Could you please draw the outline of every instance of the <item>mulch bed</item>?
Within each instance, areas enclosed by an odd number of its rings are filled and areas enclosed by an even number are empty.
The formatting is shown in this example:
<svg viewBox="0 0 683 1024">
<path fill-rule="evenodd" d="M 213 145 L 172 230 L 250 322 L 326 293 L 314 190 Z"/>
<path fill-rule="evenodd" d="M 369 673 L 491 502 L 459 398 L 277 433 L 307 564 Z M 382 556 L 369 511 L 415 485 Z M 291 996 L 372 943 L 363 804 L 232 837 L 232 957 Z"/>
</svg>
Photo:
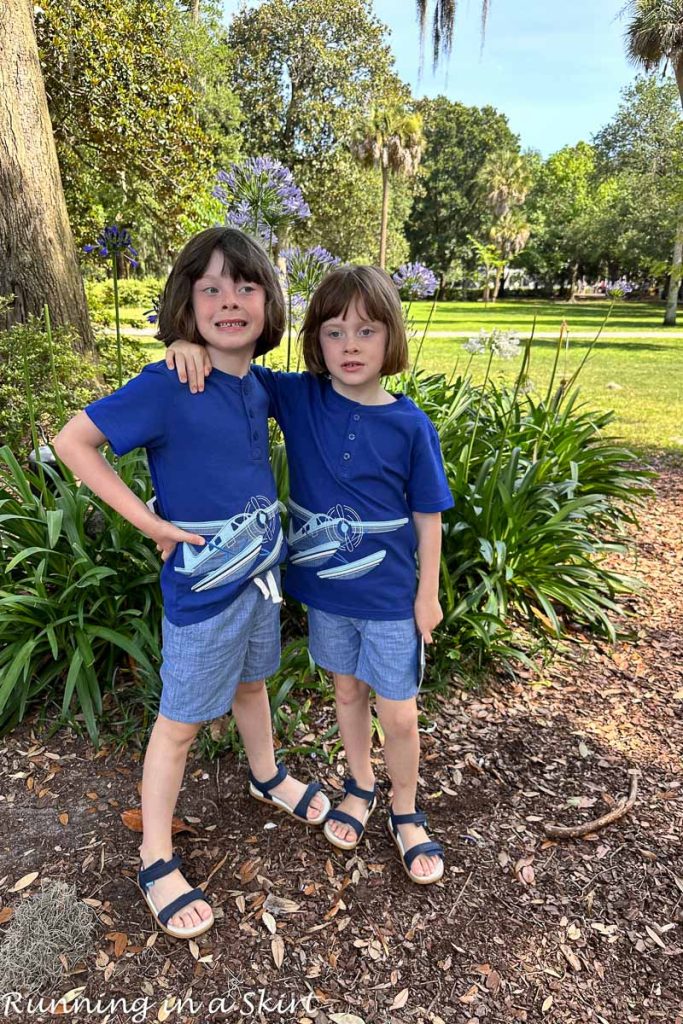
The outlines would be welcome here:
<svg viewBox="0 0 683 1024">
<path fill-rule="evenodd" d="M 650 588 L 631 602 L 630 639 L 611 647 L 577 634 L 546 671 L 515 682 L 494 679 L 479 693 L 455 688 L 450 699 L 436 699 L 428 714 L 434 728 L 424 734 L 419 802 L 429 813 L 431 832 L 447 849 L 447 871 L 440 885 L 420 888 L 406 879 L 385 831 L 387 792 L 355 856 L 334 851 L 320 834 L 299 826 L 245 796 L 246 766 L 230 756 L 215 764 L 195 759 L 190 765 L 177 812 L 191 830 L 178 833 L 177 844 L 194 881 L 207 879 L 218 922 L 197 944 L 179 943 L 156 931 L 134 884 L 139 837 L 120 818 L 139 804 L 139 756 L 99 751 L 66 731 L 46 740 L 27 722 L 0 742 L 0 922 L 7 928 L 14 908 L 47 878 L 70 880 L 99 916 L 98 943 L 85 962 L 73 966 L 54 996 L 83 986 L 92 1011 L 69 1015 L 78 1021 L 290 1021 L 345 1024 L 536 1021 L 683 1024 L 683 815 L 681 755 L 683 748 L 683 469 L 661 462 L 656 496 L 642 516 L 635 569 Z M 546 837 L 544 822 L 570 825 L 592 820 L 612 809 L 629 791 L 632 769 L 639 773 L 638 801 L 629 815 L 589 837 L 557 842 Z M 329 789 L 340 789 L 344 765 L 290 760 L 302 777 L 318 775 Z M 55 1018 L 26 1008 L 6 1019 L 41 1021 Z M 330 707 L 318 707 L 316 727 L 322 731 L 331 721 Z M 19 892 L 9 890 L 34 871 L 38 877 Z M 173 997 L 194 1001 L 171 1009 Z"/>
</svg>

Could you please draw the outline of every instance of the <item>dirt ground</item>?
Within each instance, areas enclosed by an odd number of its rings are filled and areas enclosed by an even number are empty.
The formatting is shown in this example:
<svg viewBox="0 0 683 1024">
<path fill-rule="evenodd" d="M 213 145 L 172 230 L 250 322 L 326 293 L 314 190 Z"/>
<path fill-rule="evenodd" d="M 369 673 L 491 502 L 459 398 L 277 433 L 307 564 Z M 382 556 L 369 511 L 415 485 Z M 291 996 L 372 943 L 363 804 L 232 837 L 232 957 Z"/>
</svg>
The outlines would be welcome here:
<svg viewBox="0 0 683 1024">
<path fill-rule="evenodd" d="M 207 882 L 218 921 L 199 944 L 177 942 L 157 932 L 134 884 L 139 837 L 120 817 L 138 806 L 139 757 L 94 749 L 65 731 L 45 741 L 29 721 L 0 742 L 0 933 L 10 926 L 14 909 L 47 879 L 70 880 L 99 916 L 93 952 L 64 976 L 53 997 L 81 988 L 90 1001 L 70 1019 L 118 1023 L 164 1020 L 296 1022 L 322 1024 L 569 1022 L 683 1024 L 683 814 L 681 756 L 683 745 L 683 469 L 662 463 L 656 496 L 641 519 L 635 568 L 650 588 L 631 603 L 631 639 L 612 648 L 577 635 L 542 677 L 492 681 L 484 692 L 459 691 L 435 702 L 424 739 L 419 802 L 429 813 L 431 833 L 447 848 L 447 868 L 441 884 L 422 888 L 409 883 L 386 834 L 387 789 L 356 856 L 333 851 L 323 837 L 247 798 L 245 766 L 230 755 L 216 764 L 193 760 L 177 811 L 189 828 L 176 837 L 192 881 Z M 569 825 L 590 821 L 612 810 L 629 791 L 635 770 L 639 789 L 635 807 L 624 818 L 585 838 L 559 841 L 547 838 L 543 823 Z M 329 791 L 340 790 L 344 764 L 303 759 L 288 762 L 303 777 L 320 777 Z M 16 1022 L 55 1019 L 27 1000 L 11 1005 L 0 995 L 0 1018 Z M 321 732 L 332 719 L 329 706 L 315 712 Z M 38 877 L 13 892 L 16 882 L 36 872 Z"/>
</svg>

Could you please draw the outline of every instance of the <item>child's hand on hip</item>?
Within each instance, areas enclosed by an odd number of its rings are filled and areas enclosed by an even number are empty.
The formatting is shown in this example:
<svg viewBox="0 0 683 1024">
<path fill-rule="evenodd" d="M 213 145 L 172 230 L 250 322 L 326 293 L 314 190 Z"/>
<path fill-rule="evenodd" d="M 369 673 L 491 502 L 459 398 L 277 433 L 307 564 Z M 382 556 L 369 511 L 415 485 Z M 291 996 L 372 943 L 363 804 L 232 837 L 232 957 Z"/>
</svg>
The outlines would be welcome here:
<svg viewBox="0 0 683 1024">
<path fill-rule="evenodd" d="M 418 593 L 414 606 L 414 612 L 417 629 L 427 644 L 432 643 L 432 631 L 443 620 L 443 613 L 437 597 L 428 597 L 422 596 Z"/>
<path fill-rule="evenodd" d="M 169 369 L 176 369 L 180 381 L 184 383 L 188 382 L 192 393 L 203 392 L 205 378 L 211 373 L 212 365 L 205 347 L 183 340 L 179 340 L 172 343 L 167 349 L 165 359 L 166 364 Z"/>
<path fill-rule="evenodd" d="M 155 541 L 157 550 L 161 553 L 161 557 L 164 562 L 172 555 L 177 544 L 184 542 L 202 547 L 205 543 L 205 538 L 197 534 L 193 534 L 183 530 L 166 520 L 158 519 L 158 526 L 149 532 L 151 539 Z"/>
</svg>

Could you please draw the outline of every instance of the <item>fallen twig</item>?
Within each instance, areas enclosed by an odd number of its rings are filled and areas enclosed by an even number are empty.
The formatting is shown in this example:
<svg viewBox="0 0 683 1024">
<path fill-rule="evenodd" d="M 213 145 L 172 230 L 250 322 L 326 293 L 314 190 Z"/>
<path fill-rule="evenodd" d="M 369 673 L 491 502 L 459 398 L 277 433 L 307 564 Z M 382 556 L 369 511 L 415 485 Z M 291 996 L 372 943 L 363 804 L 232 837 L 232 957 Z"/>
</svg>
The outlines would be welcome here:
<svg viewBox="0 0 683 1024">
<path fill-rule="evenodd" d="M 596 819 L 576 826 L 559 826 L 549 823 L 544 823 L 544 830 L 547 835 L 554 838 L 578 838 L 594 833 L 602 829 L 623 817 L 631 810 L 636 801 L 638 789 L 638 771 L 630 770 L 631 782 L 629 796 L 611 811 Z"/>
</svg>

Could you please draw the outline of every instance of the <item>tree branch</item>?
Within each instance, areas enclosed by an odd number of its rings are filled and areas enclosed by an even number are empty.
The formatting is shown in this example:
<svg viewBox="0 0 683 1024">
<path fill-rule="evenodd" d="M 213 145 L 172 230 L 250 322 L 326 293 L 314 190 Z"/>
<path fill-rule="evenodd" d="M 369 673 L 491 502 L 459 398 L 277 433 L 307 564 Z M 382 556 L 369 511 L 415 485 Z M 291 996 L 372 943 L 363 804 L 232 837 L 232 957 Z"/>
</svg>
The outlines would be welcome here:
<svg viewBox="0 0 683 1024">
<path fill-rule="evenodd" d="M 544 830 L 549 837 L 566 839 L 582 837 L 596 832 L 602 829 L 623 817 L 632 809 L 636 801 L 638 789 L 638 781 L 639 771 L 630 769 L 631 779 L 630 790 L 628 798 L 621 801 L 619 805 L 611 811 L 601 817 L 579 825 L 566 827 L 554 825 L 550 823 L 544 823 Z"/>
</svg>

